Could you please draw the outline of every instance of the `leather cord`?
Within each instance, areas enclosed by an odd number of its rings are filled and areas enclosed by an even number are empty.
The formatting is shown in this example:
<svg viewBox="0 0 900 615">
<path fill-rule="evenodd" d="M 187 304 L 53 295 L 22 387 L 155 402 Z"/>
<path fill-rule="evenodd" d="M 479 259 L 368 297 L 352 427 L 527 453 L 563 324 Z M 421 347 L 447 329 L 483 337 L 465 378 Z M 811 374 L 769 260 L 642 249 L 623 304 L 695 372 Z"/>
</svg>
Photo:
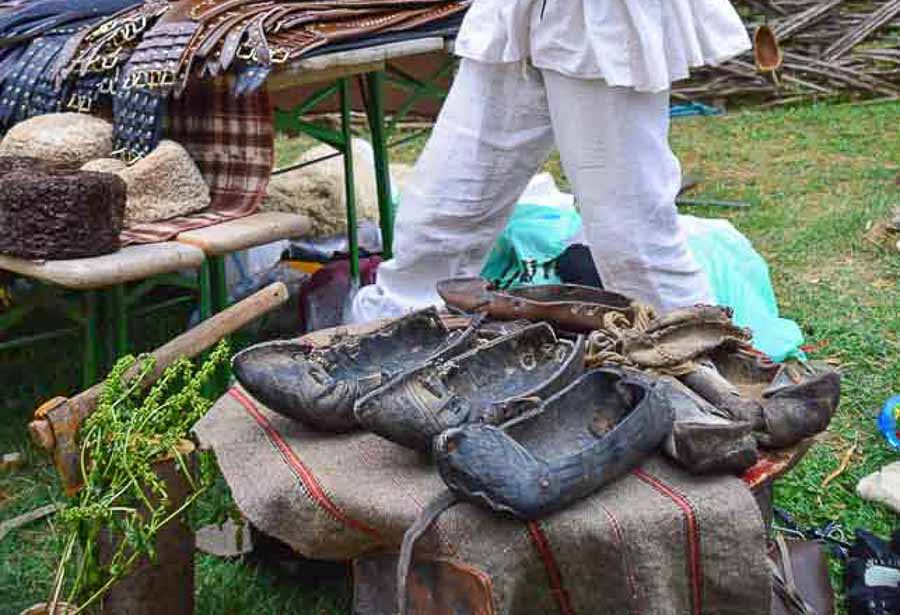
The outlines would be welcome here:
<svg viewBox="0 0 900 615">
<path fill-rule="evenodd" d="M 397 595 L 398 615 L 407 615 L 407 583 L 409 572 L 411 566 L 414 547 L 417 541 L 434 522 L 439 515 L 459 501 L 456 495 L 448 490 L 441 493 L 424 507 L 413 524 L 405 533 L 402 541 L 397 570 Z"/>
<path fill-rule="evenodd" d="M 774 539 L 781 558 L 783 573 L 779 570 L 777 564 L 769 557 L 769 563 L 773 578 L 773 588 L 777 596 L 781 599 L 788 610 L 796 615 L 817 615 L 817 611 L 803 598 L 796 585 L 793 571 L 793 567 L 785 540 L 781 534 L 777 534 Z"/>
</svg>

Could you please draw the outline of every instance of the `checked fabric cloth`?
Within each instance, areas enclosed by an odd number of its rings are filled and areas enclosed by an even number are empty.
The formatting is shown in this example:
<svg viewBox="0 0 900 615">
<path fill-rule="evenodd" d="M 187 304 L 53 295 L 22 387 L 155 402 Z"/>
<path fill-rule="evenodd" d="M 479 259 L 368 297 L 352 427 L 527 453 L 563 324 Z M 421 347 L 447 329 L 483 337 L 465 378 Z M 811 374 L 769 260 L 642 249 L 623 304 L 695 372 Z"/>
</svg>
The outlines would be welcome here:
<svg viewBox="0 0 900 615">
<path fill-rule="evenodd" d="M 739 479 L 730 477 L 693 477 L 658 458 L 572 507 L 536 522 L 525 523 L 466 504 L 457 504 L 441 515 L 417 544 L 416 557 L 447 557 L 489 578 L 492 613 L 516 615 L 579 614 L 763 615 L 770 613 L 770 586 L 763 521 L 752 495 Z M 349 561 L 375 551 L 397 551 L 404 533 L 425 505 L 446 488 L 425 457 L 366 432 L 337 435 L 316 433 L 267 409 L 238 387 L 222 397 L 194 429 L 203 446 L 211 446 L 241 512 L 263 532 L 279 539 L 307 558 Z"/>
<path fill-rule="evenodd" d="M 274 162 L 274 133 L 270 100 L 265 88 L 245 96 L 233 97 L 225 84 L 199 80 L 192 83 L 180 98 L 169 100 L 167 137 L 183 145 L 197 164 L 210 190 L 211 201 L 209 206 L 201 212 L 160 222 L 137 225 L 125 230 L 121 235 L 123 245 L 166 241 L 184 231 L 205 227 L 254 213 L 264 197 Z"/>
</svg>

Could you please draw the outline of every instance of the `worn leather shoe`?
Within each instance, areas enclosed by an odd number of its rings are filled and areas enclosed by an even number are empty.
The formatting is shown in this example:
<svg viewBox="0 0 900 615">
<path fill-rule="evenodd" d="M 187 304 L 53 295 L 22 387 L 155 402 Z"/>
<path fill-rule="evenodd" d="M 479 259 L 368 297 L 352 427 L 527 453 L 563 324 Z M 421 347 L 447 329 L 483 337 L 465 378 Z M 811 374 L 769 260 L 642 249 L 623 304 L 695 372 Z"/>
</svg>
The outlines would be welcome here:
<svg viewBox="0 0 900 615">
<path fill-rule="evenodd" d="M 494 290 L 489 282 L 480 278 L 457 278 L 442 281 L 437 284 L 437 292 L 447 305 L 468 312 L 482 312 L 497 320 L 508 320 L 525 319 L 532 321 L 545 321 L 560 329 L 582 333 L 602 328 L 604 315 L 611 311 L 621 312 L 631 321 L 634 314 L 633 300 L 617 293 L 589 287 L 574 285 L 544 285 L 505 290 Z"/>
<path fill-rule="evenodd" d="M 599 369 L 589 372 L 535 409 L 498 427 L 483 424 L 469 425 L 447 430 L 435 439 L 435 457 L 440 474 L 451 491 L 464 498 L 495 510 L 531 520 L 563 508 L 591 494 L 635 467 L 656 450 L 671 430 L 673 415 L 669 399 L 670 382 L 662 380 L 650 387 L 643 381 L 630 379 L 623 371 L 616 369 Z"/>
<path fill-rule="evenodd" d="M 321 348 L 291 340 L 262 343 L 251 347 L 237 354 L 232 361 L 233 372 L 240 383 L 251 395 L 274 411 L 321 431 L 344 432 L 358 427 L 353 411 L 354 404 L 358 399 L 411 367 L 441 357 L 449 357 L 471 349 L 475 344 L 476 322 L 465 330 L 449 331 L 433 307 L 396 320 L 371 333 L 351 336 L 329 346 Z"/>
<path fill-rule="evenodd" d="M 753 351 L 740 349 L 714 355 L 711 361 L 701 365 L 693 372 L 681 378 L 684 383 L 718 409 L 722 416 L 734 421 L 750 423 L 759 445 L 769 448 L 781 448 L 795 444 L 826 429 L 839 403 L 840 391 L 840 375 L 825 364 L 814 363 L 774 365 Z"/>
<path fill-rule="evenodd" d="M 362 398 L 356 403 L 355 414 L 358 422 L 366 429 L 404 446 L 422 451 L 430 450 L 433 438 L 445 429 L 475 422 L 495 424 L 508 420 L 569 384 L 583 371 L 584 339 L 580 336 L 574 341 L 559 339 L 548 324 L 537 323 L 497 338 L 455 358 L 441 357 L 411 370 Z"/>
</svg>

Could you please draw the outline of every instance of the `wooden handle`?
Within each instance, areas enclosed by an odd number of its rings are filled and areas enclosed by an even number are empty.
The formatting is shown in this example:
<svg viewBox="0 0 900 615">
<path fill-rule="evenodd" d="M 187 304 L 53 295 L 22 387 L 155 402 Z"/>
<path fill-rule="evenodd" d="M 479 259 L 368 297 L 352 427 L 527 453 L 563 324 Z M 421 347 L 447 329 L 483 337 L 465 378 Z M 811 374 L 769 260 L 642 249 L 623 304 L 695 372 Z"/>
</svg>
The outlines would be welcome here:
<svg viewBox="0 0 900 615">
<path fill-rule="evenodd" d="M 144 379 L 143 386 L 149 386 L 159 378 L 165 370 L 180 358 L 192 358 L 207 350 L 221 339 L 237 331 L 257 318 L 284 303 L 288 297 L 287 287 L 281 282 L 276 282 L 257 292 L 173 339 L 151 353 L 155 360 L 154 370 Z M 78 455 L 76 436 L 82 421 L 94 411 L 103 384 L 99 383 L 67 400 L 58 401 L 51 407 L 42 406 L 29 426 L 29 431 L 36 445 L 54 452 L 55 463 L 68 492 L 73 492 L 80 482 L 77 471 Z M 136 375 L 141 367 L 136 365 L 124 375 L 126 379 Z"/>
</svg>

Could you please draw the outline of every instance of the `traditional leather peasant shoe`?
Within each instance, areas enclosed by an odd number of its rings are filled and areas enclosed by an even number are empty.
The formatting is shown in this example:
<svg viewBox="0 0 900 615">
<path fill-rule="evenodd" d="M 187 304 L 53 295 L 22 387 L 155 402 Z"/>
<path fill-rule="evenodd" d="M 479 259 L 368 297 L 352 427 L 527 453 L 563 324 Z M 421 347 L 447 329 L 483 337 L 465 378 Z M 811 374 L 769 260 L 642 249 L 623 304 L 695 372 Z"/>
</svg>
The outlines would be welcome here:
<svg viewBox="0 0 900 615">
<path fill-rule="evenodd" d="M 352 336 L 325 348 L 318 348 L 296 341 L 275 341 L 253 346 L 237 354 L 232 361 L 233 372 L 240 383 L 251 395 L 278 413 L 300 421 L 313 429 L 343 433 L 358 427 L 353 414 L 353 406 L 357 399 L 414 366 L 439 357 L 448 357 L 468 350 L 475 345 L 476 321 L 468 329 L 452 332 L 447 329 L 433 307 L 394 321 L 371 333 Z"/>
<path fill-rule="evenodd" d="M 804 366 L 784 366 L 771 387 L 763 393 L 763 429 L 757 436 L 760 445 L 769 448 L 780 448 L 789 446 L 826 430 L 839 404 L 841 377 L 835 370 L 815 365 Z"/>
<path fill-rule="evenodd" d="M 441 281 L 437 285 L 437 292 L 448 305 L 466 312 L 484 312 L 494 319 L 503 320 L 527 319 L 533 321 L 545 321 L 563 330 L 583 333 L 602 328 L 604 315 L 612 311 L 623 313 L 629 321 L 633 318 L 634 308 L 632 300 L 620 294 L 590 287 L 574 285 L 545 285 L 519 288 L 512 290 L 494 290 L 489 282 L 480 278 L 459 278 Z"/>
<path fill-rule="evenodd" d="M 657 449 L 671 430 L 673 419 L 672 408 L 667 398 L 671 383 L 662 380 L 650 387 L 643 381 L 630 379 L 622 370 L 604 368 L 589 372 L 535 409 L 498 427 L 480 424 L 447 430 L 435 439 L 435 456 L 440 475 L 452 492 L 464 498 L 523 519 L 534 519 L 563 508 L 589 495 L 634 468 Z"/>
<path fill-rule="evenodd" d="M 663 451 L 680 465 L 693 474 L 718 473 L 728 473 L 739 474 L 756 463 L 758 456 L 758 446 L 750 423 L 723 418 L 715 407 L 675 379 L 668 380 L 673 386 L 670 397 L 674 414 L 672 433 L 665 439 Z"/>
<path fill-rule="evenodd" d="M 759 444 L 768 448 L 781 448 L 795 444 L 826 429 L 839 403 L 840 391 L 840 375 L 827 365 L 814 363 L 775 365 L 752 351 L 739 349 L 735 351 L 715 354 L 710 361 L 683 377 L 683 382 L 719 410 L 720 415 L 731 420 L 749 423 Z"/>
<path fill-rule="evenodd" d="M 433 438 L 445 429 L 475 422 L 495 424 L 504 422 L 569 384 L 583 371 L 584 338 L 579 336 L 575 341 L 558 339 L 548 324 L 540 323 L 525 327 L 486 343 L 475 349 L 451 359 L 443 357 L 411 370 L 358 401 L 354 410 L 357 420 L 366 429 L 404 446 L 421 451 L 429 451 Z"/>
</svg>

